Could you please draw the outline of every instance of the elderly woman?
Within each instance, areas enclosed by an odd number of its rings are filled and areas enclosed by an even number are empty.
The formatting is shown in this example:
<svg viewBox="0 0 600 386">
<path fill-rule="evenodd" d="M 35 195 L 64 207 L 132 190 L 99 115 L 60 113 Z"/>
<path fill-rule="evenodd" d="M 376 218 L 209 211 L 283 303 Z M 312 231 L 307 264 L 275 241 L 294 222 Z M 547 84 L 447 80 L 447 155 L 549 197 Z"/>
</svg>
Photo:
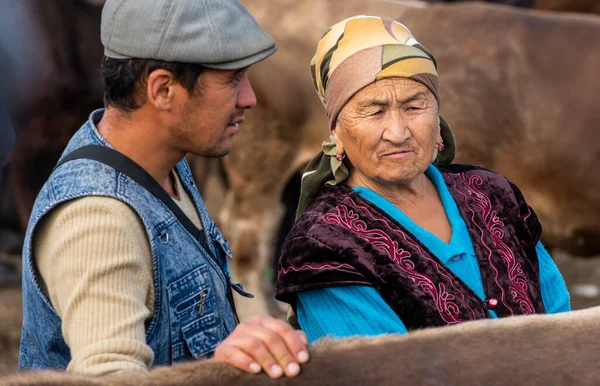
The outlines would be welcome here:
<svg viewBox="0 0 600 386">
<path fill-rule="evenodd" d="M 527 204 L 518 188 L 501 175 L 475 166 L 451 164 L 455 153 L 455 143 L 450 127 L 440 115 L 440 90 L 435 59 L 402 24 L 377 17 L 359 16 L 342 21 L 330 28 L 320 41 L 311 65 L 315 86 L 326 108 L 333 141 L 323 143 L 323 151 L 308 166 L 303 178 L 297 222 L 284 243 L 278 272 L 277 297 L 291 304 L 296 311 L 300 325 L 312 341 L 325 335 L 344 336 L 401 333 L 424 327 L 449 325 L 471 320 L 524 314 L 561 312 L 570 310 L 568 291 L 558 269 L 539 241 L 542 228 L 534 212 Z"/>
</svg>

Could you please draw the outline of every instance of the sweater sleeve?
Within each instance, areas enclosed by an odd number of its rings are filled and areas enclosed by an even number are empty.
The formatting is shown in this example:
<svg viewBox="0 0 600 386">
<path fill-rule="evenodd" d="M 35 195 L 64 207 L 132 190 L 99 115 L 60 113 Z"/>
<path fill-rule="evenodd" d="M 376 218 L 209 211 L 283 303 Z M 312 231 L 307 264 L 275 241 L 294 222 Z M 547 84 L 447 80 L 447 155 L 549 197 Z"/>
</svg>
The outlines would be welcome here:
<svg viewBox="0 0 600 386">
<path fill-rule="evenodd" d="M 547 314 L 556 313 L 571 311 L 570 301 L 570 297 L 564 280 L 556 265 L 542 244 L 538 242 L 536 249 L 538 255 L 541 293 L 545 309 Z"/>
<path fill-rule="evenodd" d="M 392 333 L 407 333 L 407 329 L 399 318 L 373 287 L 353 285 L 355 286 L 342 286 L 302 291 L 297 294 L 297 302 L 296 306 L 298 319 L 301 328 L 307 335 L 310 343 L 324 336 L 342 338 L 357 335 L 373 336 Z"/>
<path fill-rule="evenodd" d="M 145 340 L 145 323 L 152 313 L 147 304 L 153 302 L 152 266 L 150 255 L 150 248 L 143 225 L 135 212 L 124 203 L 110 198 L 94 197 L 84 197 L 64 204 L 53 210 L 41 225 L 35 240 L 35 250 L 36 260 L 43 284 L 53 306 L 61 319 L 63 336 L 70 349 L 72 359 L 66 371 L 92 375 L 103 375 L 124 371 L 147 371 L 155 355 Z"/>
</svg>

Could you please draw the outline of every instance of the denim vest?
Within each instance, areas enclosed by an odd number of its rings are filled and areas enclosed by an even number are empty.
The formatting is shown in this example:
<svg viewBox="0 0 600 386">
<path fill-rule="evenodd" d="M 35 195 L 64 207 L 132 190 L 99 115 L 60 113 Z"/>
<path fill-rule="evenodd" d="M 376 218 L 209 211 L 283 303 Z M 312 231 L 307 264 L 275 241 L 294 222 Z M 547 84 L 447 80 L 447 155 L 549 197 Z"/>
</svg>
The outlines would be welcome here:
<svg viewBox="0 0 600 386">
<path fill-rule="evenodd" d="M 236 321 L 227 299 L 226 279 L 223 273 L 229 275 L 225 256 L 231 257 L 227 242 L 213 223 L 195 186 L 191 172 L 185 160 L 180 161 L 175 168 L 182 185 L 195 203 L 209 247 L 223 269 L 209 256 L 204 248 L 181 224 L 167 207 L 148 191 L 123 174 L 97 161 L 81 159 L 67 162 L 56 169 L 43 187 L 36 200 L 29 222 L 23 250 L 23 325 L 18 369 L 65 369 L 71 360 L 70 351 L 62 336 L 60 319 L 41 286 L 33 252 L 33 238 L 39 221 L 56 206 L 67 201 L 86 196 L 102 196 L 115 198 L 128 204 L 137 214 L 145 226 L 152 253 L 154 290 L 154 313 L 146 331 L 146 341 L 155 353 L 153 365 L 167 365 L 190 358 L 203 358 L 211 356 L 215 348 L 235 327 Z M 99 145 L 110 146 L 94 126 L 102 118 L 103 110 L 96 110 L 72 138 L 61 158 L 78 148 L 87 145 Z"/>
</svg>

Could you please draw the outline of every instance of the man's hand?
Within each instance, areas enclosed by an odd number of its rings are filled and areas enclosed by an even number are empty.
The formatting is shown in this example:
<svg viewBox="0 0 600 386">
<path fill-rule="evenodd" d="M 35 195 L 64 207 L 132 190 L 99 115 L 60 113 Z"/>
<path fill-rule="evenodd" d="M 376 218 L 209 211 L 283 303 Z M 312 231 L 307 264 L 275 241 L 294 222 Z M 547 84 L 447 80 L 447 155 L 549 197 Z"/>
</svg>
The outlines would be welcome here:
<svg viewBox="0 0 600 386">
<path fill-rule="evenodd" d="M 214 360 L 225 362 L 250 373 L 259 373 L 262 368 L 271 378 L 279 378 L 284 374 L 291 377 L 300 373 L 300 363 L 306 363 L 309 358 L 307 349 L 308 339 L 302 331 L 295 330 L 286 322 L 267 316 L 261 315 L 239 324 L 233 332 L 215 349 Z"/>
</svg>

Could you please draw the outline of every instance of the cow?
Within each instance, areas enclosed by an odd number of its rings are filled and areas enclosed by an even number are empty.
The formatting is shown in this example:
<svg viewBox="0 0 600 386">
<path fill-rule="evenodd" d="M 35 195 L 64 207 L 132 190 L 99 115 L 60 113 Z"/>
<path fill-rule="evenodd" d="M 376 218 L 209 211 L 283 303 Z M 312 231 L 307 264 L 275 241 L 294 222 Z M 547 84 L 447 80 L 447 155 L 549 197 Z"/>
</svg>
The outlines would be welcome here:
<svg viewBox="0 0 600 386">
<path fill-rule="evenodd" d="M 101 6 L 92 0 L 7 0 L 17 1 L 28 8 L 31 14 L 27 33 L 24 37 L 35 42 L 29 81 L 20 84 L 12 93 L 9 102 L 12 120 L 16 134 L 16 143 L 11 155 L 11 177 L 21 224 L 26 225 L 36 196 L 72 135 L 88 117 L 92 110 L 103 107 L 103 87 L 100 75 L 100 63 L 103 51 L 99 33 Z"/>
<path fill-rule="evenodd" d="M 591 13 L 600 14 L 600 0 L 534 0 L 533 3 L 534 8 L 544 10 L 567 12 L 572 12 Z"/>
<path fill-rule="evenodd" d="M 458 141 L 457 162 L 476 164 L 500 172 L 520 187 L 529 203 L 536 211 L 544 227 L 544 241 L 551 247 L 558 247 L 579 256 L 600 255 L 600 181 L 594 168 L 600 159 L 600 113 L 594 99 L 600 91 L 600 79 L 594 75 L 600 66 L 600 52 L 596 44 L 600 31 L 600 18 L 587 15 L 554 13 L 479 3 L 427 4 L 421 2 L 342 0 L 280 0 L 275 4 L 268 0 L 242 0 L 243 4 L 275 38 L 280 49 L 276 55 L 250 70 L 250 78 L 258 98 L 258 107 L 248 112 L 245 126 L 234 139 L 234 152 L 223 160 L 228 186 L 219 221 L 225 235 L 230 238 L 236 259 L 232 260 L 232 271 L 242 278 L 250 291 L 265 294 L 262 275 L 273 252 L 273 229 L 284 215 L 280 197 L 290 179 L 296 178 L 329 134 L 325 112 L 313 89 L 308 66 L 320 36 L 334 23 L 355 14 L 372 14 L 395 19 L 406 24 L 420 42 L 435 54 L 442 86 L 442 113 L 452 126 Z M 262 311 L 268 307 L 267 295 L 253 300 L 255 309 Z M 288 210 L 287 219 L 294 208 L 293 203 Z"/>
<path fill-rule="evenodd" d="M 70 138 L 95 109 L 103 107 L 103 87 L 100 70 L 103 47 L 100 40 L 100 19 L 104 0 L 7 0 L 2 9 L 14 7 L 12 2 L 28 10 L 27 17 L 22 16 L 24 38 L 30 41 L 28 45 L 32 47 L 30 67 L 25 81 L 18 82 L 11 92 L 11 113 L 17 136 L 16 145 L 12 152 L 10 163 L 11 184 L 14 192 L 19 220 L 22 227 L 26 227 L 35 198 Z M 198 180 L 214 184 L 217 191 L 223 180 L 219 174 L 220 167 L 212 160 L 197 158 L 189 158 Z M 210 195 L 209 211 L 217 213 L 220 208 L 219 193 L 200 189 Z"/>
<path fill-rule="evenodd" d="M 17 204 L 22 225 L 26 225 L 35 197 L 69 138 L 87 116 L 90 109 L 102 107 L 102 87 L 98 73 L 99 62 L 102 52 L 98 31 L 101 7 L 106 0 L 59 0 L 50 2 L 39 0 L 21 0 L 22 4 L 34 10 L 35 14 L 30 24 L 30 33 L 25 37 L 36 42 L 37 52 L 37 67 L 31 73 L 31 82 L 24 86 L 13 101 L 13 116 L 16 121 L 18 132 L 18 145 L 13 153 L 13 185 L 18 199 Z M 532 7 L 544 10 L 600 13 L 600 0 L 488 0 L 493 2 L 528 8 Z M 420 4 L 419 0 L 407 1 L 407 3 Z M 400 0 L 386 0 L 393 3 Z M 48 135 L 50 131 L 57 136 Z"/>
<path fill-rule="evenodd" d="M 219 385 L 238 386 L 264 385 L 283 386 L 309 385 L 313 386 L 358 385 L 463 385 L 467 384 L 488 385 L 598 385 L 600 381 L 597 359 L 600 352 L 600 331 L 597 327 L 600 316 L 600 306 L 589 309 L 560 314 L 519 316 L 495 320 L 482 320 L 443 327 L 426 329 L 403 335 L 390 335 L 372 338 L 358 337 L 341 340 L 321 340 L 310 347 L 311 360 L 297 377 L 272 380 L 266 374 L 251 375 L 224 364 L 208 360 L 155 369 L 149 373 L 117 375 L 93 378 L 54 372 L 34 372 L 0 378 L 0 386 L 44 385 L 49 386 L 135 386 L 139 385 L 190 386 L 215 386 Z"/>
<path fill-rule="evenodd" d="M 486 0 L 487 2 L 513 6 L 524 8 L 565 12 L 570 12 L 593 13 L 600 14 L 600 1 L 596 0 Z M 468 0 L 425 0 L 432 3 L 439 2 L 443 2 L 470 1 Z"/>
<path fill-rule="evenodd" d="M 512 6 L 524 8 L 529 8 L 529 9 L 534 7 L 534 3 L 536 3 L 536 0 L 484 0 L 488 2 Z M 448 3 L 460 1 L 471 1 L 469 0 L 424 0 L 430 3 L 440 3 L 438 2 Z"/>
<path fill-rule="evenodd" d="M 421 42 L 436 54 L 441 77 L 443 114 L 454 128 L 458 141 L 458 162 L 473 163 L 502 172 L 520 187 L 544 224 L 544 241 L 578 255 L 600 254 L 600 229 L 596 219 L 600 213 L 600 191 L 593 170 L 600 153 L 596 130 L 600 122 L 593 100 L 600 89 L 595 73 L 600 63 L 600 53 L 595 47 L 596 37 L 600 35 L 600 19 L 594 16 L 533 11 L 482 3 L 428 4 L 416 1 L 384 0 L 277 0 L 241 0 L 244 5 L 276 39 L 280 48 L 277 54 L 249 71 L 260 105 L 247 113 L 247 121 L 235 140 L 234 152 L 222 161 L 195 159 L 196 175 L 207 176 L 216 183 L 200 183 L 208 207 L 231 242 L 235 258 L 231 268 L 235 278 L 241 279 L 249 291 L 260 295 L 253 301 L 240 301 L 241 318 L 270 309 L 263 273 L 270 264 L 277 234 L 283 217 L 291 224 L 295 197 L 284 197 L 289 211 L 282 205 L 282 194 L 291 192 L 290 181 L 298 181 L 301 170 L 329 135 L 324 111 L 312 88 L 308 65 L 320 35 L 331 25 L 350 15 L 370 13 L 403 21 Z M 88 2 L 27 0 L 35 8 L 39 26 L 39 86 L 16 98 L 17 147 L 13 153 L 13 174 L 21 216 L 25 223 L 36 194 L 68 139 L 94 108 L 102 106 L 102 88 L 98 70 L 102 49 L 98 35 L 100 7 Z"/>
</svg>

